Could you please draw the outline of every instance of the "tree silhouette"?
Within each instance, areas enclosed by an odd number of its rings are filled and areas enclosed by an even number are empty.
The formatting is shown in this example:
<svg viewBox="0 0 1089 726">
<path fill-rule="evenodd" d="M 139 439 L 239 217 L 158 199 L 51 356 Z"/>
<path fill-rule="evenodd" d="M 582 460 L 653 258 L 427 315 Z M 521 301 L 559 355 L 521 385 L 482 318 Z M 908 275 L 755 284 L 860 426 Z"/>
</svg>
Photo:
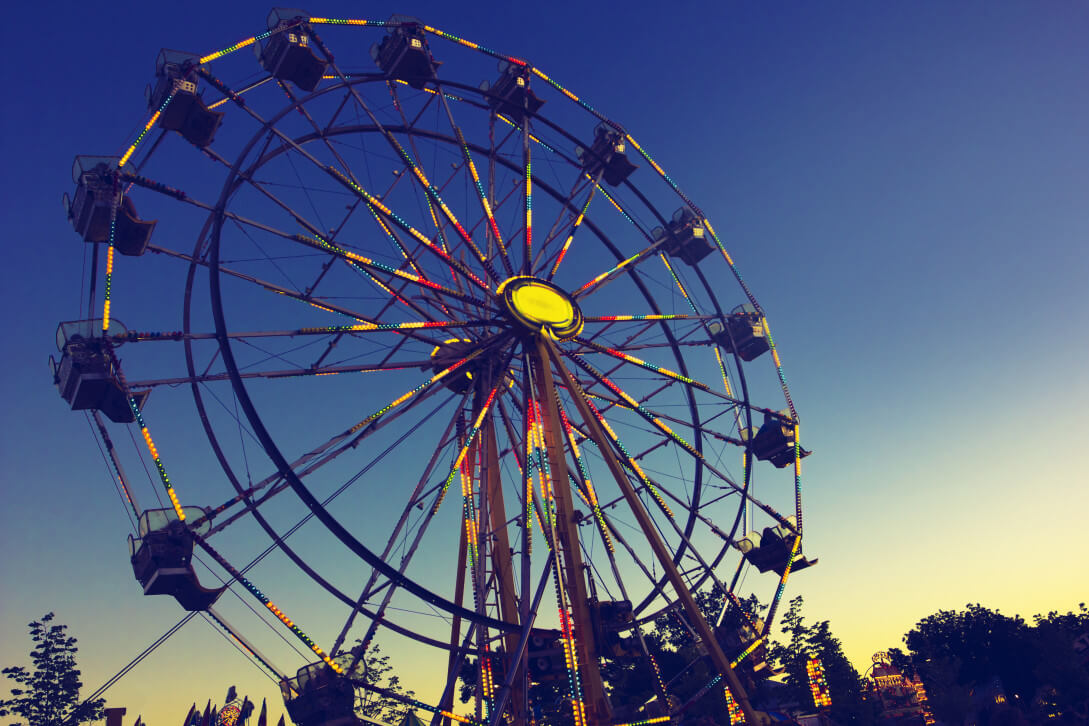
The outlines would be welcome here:
<svg viewBox="0 0 1089 726">
<path fill-rule="evenodd" d="M 964 611 L 940 611 L 919 621 L 904 638 L 910 652 L 910 660 L 924 682 L 935 717 L 949 724 L 963 724 L 975 709 L 980 711 L 979 717 L 993 719 L 1029 717 L 1035 722 L 1053 721 L 1061 715 L 1085 722 L 1089 713 L 1089 675 L 1074 647 L 1075 640 L 1089 633 L 1089 611 L 1083 603 L 1078 613 L 1036 615 L 1031 626 L 1019 616 L 1009 617 L 978 604 L 969 604 Z M 997 678 L 1006 695 L 1006 702 L 999 704 L 974 703 L 970 694 Z"/>
<path fill-rule="evenodd" d="M 813 706 L 806 667 L 807 660 L 812 657 L 819 658 L 824 668 L 832 703 L 829 714 L 835 723 L 853 726 L 868 726 L 876 721 L 874 705 L 863 700 L 861 678 L 844 654 L 840 640 L 833 635 L 827 620 L 810 625 L 805 624 L 801 612 L 804 601 L 800 595 L 793 599 L 781 622 L 781 631 L 790 638 L 785 644 L 773 643 L 768 652 L 785 670 L 785 681 L 792 699 L 804 708 Z"/>
<path fill-rule="evenodd" d="M 67 635 L 67 626 L 61 624 L 51 625 L 55 615 L 51 612 L 29 624 L 31 638 L 35 645 L 30 654 L 33 665 L 32 670 L 22 666 L 5 667 L 1 672 L 19 686 L 10 690 L 13 698 L 0 700 L 0 716 L 14 715 L 25 720 L 26 726 L 73 726 L 103 718 L 104 698 L 80 703 L 79 692 L 81 687 L 80 672 L 76 667 L 76 638 Z M 19 726 L 19 722 L 12 722 L 10 726 Z"/>
<path fill-rule="evenodd" d="M 382 655 L 379 645 L 375 644 L 370 647 L 363 659 L 365 676 L 364 680 L 362 701 L 357 703 L 356 714 L 391 722 L 399 722 L 408 707 L 403 702 L 366 688 L 370 686 L 376 686 L 403 697 L 414 698 L 414 691 L 404 689 L 398 676 L 392 673 L 393 669 L 388 655 Z"/>
</svg>

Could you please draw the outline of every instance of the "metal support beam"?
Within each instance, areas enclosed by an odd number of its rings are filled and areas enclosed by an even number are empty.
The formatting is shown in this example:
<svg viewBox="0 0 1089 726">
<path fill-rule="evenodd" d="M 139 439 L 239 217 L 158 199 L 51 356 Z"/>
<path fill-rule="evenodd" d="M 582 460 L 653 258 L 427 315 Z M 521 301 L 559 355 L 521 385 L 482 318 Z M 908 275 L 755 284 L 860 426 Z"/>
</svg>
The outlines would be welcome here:
<svg viewBox="0 0 1089 726">
<path fill-rule="evenodd" d="M 501 479 L 495 428 L 493 417 L 489 415 L 485 421 L 482 432 L 482 444 L 484 448 L 482 460 L 483 469 L 481 479 L 484 490 L 494 541 L 489 542 L 493 569 L 498 587 L 500 614 L 503 620 L 513 623 L 521 622 L 515 587 L 512 557 L 506 522 L 506 512 Z M 513 692 L 511 696 L 512 715 L 515 723 L 525 723 L 525 677 L 513 679 Z M 520 633 L 512 631 L 504 634 L 504 647 L 508 672 L 519 670 L 525 658 L 517 657 Z"/>
<path fill-rule="evenodd" d="M 556 526 L 556 540 L 562 551 L 563 569 L 575 631 L 576 656 L 580 667 L 587 708 L 587 715 L 590 726 L 610 723 L 611 709 L 607 699 L 599 665 L 598 648 L 595 642 L 583 565 L 564 450 L 564 436 L 557 403 L 557 396 L 549 363 L 549 350 L 543 336 L 536 336 L 536 348 L 531 357 L 542 396 L 542 423 L 557 509 Z"/>
<path fill-rule="evenodd" d="M 561 355 L 552 343 L 542 337 L 539 343 L 543 365 L 547 365 L 549 360 L 559 372 L 600 452 L 630 507 L 642 531 L 671 584 L 690 622 L 706 648 L 716 670 L 724 677 L 750 726 L 758 726 L 763 723 L 752 706 L 744 689 L 674 563 L 671 554 L 631 483 L 626 472 L 613 451 L 611 442 L 604 432 L 598 419 L 590 409 L 581 387 L 563 364 Z"/>
</svg>

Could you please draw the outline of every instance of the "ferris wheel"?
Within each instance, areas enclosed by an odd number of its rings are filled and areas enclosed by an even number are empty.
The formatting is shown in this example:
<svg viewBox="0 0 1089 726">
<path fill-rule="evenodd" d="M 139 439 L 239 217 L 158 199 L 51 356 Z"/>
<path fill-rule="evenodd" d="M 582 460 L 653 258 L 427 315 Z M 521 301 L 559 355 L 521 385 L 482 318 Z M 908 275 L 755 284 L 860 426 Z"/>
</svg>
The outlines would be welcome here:
<svg viewBox="0 0 1089 726">
<path fill-rule="evenodd" d="M 437 662 L 441 692 L 431 702 L 385 693 L 442 718 L 465 723 L 529 723 L 535 684 L 556 683 L 574 724 L 662 723 L 678 718 L 698 694 L 674 693 L 643 637 L 650 623 L 668 614 L 702 645 L 724 713 L 758 723 L 745 686 L 769 672 L 762 647 L 790 574 L 813 564 L 802 552 L 800 424 L 765 315 L 708 218 L 626 129 L 536 66 L 401 15 L 382 21 L 312 17 L 300 11 L 273 10 L 262 33 L 206 54 L 163 50 L 146 93 L 148 115 L 139 136 L 113 156 L 77 156 L 68 219 L 90 250 L 87 306 L 58 328 L 54 380 L 69 406 L 92 417 L 134 524 L 130 564 L 145 595 L 170 595 L 187 611 L 209 613 L 281 682 L 289 714 L 302 726 L 324 726 L 352 718 L 367 650 L 375 643 Z M 264 655 L 254 636 L 215 613 L 228 589 L 256 601 L 308 649 L 309 660 L 291 667 Z M 638 664 L 653 676 L 653 703 L 614 703 L 604 671 L 609 664 Z M 475 712 L 454 713 L 456 682 L 472 673 Z M 771 605 L 764 615 L 746 612 L 740 600 L 753 592 Z M 708 614 L 705 593 L 723 605 Z"/>
</svg>

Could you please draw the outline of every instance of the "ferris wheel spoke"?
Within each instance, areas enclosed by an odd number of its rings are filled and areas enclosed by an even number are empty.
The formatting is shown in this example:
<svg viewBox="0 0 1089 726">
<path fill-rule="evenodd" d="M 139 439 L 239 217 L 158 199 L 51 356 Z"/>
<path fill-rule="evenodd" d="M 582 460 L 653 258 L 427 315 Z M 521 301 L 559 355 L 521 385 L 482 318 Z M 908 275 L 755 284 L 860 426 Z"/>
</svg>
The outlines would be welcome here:
<svg viewBox="0 0 1089 726">
<path fill-rule="evenodd" d="M 362 442 L 377 432 L 413 410 L 436 393 L 437 389 L 430 389 L 423 392 L 404 407 L 396 410 L 380 421 L 375 421 L 361 430 L 350 428 L 334 436 L 291 462 L 290 467 L 300 479 L 310 476 L 349 451 L 357 450 Z M 252 506 L 259 507 L 289 487 L 281 472 L 275 472 L 212 510 L 207 518 L 214 518 L 236 504 L 271 486 L 271 490 Z M 401 441 L 407 440 L 411 435 L 456 398 L 456 394 L 451 394 L 436 405 L 432 410 L 425 414 L 402 435 Z M 210 530 L 210 537 L 253 511 L 248 508 L 233 515 Z M 389 453 L 395 446 L 396 442 L 369 462 L 365 468 L 369 468 Z M 340 489 L 332 495 L 339 496 Z"/>
<path fill-rule="evenodd" d="M 607 430 L 607 424 L 594 413 L 592 401 L 579 393 L 579 386 L 564 365 L 561 354 L 549 340 L 542 340 L 542 345 L 570 389 L 576 393 L 573 399 L 585 423 L 595 434 L 594 439 L 599 442 L 599 451 L 604 455 L 611 470 L 657 559 L 666 574 L 692 625 L 708 648 L 715 667 L 720 673 L 728 678 L 738 691 L 742 692 L 737 677 L 697 605 L 651 517 L 640 501 L 623 467 L 605 440 L 603 429 Z M 632 462 L 637 471 L 639 466 Z"/>
<path fill-rule="evenodd" d="M 429 249 L 483 290 L 488 291 L 489 286 L 461 263 L 436 246 L 421 232 L 413 227 L 389 208 L 378 198 L 335 168 L 322 162 L 310 153 L 297 141 L 263 118 L 240 100 L 231 99 L 241 108 L 271 133 L 277 136 L 286 145 L 308 160 L 317 168 L 330 176 L 382 213 L 385 218 L 404 230 L 421 242 Z M 197 69 L 199 74 L 227 95 L 233 93 L 220 81 L 205 70 Z M 303 220 L 298 220 L 313 234 L 321 234 L 313 226 Z M 351 92 L 358 96 L 353 85 L 344 80 Z M 373 118 L 375 125 L 381 127 L 376 118 Z M 267 194 L 267 190 L 261 190 Z"/>
<path fill-rule="evenodd" d="M 341 167 L 344 173 L 354 182 L 359 182 L 352 173 L 350 167 L 337 151 L 327 135 L 328 128 L 332 125 L 332 121 L 324 128 L 319 125 L 310 113 L 284 81 L 277 79 L 276 84 L 291 102 L 295 109 L 307 120 L 326 148 Z"/>
<path fill-rule="evenodd" d="M 361 323 L 346 325 L 318 326 L 272 331 L 251 331 L 227 333 L 223 337 L 234 339 L 316 336 L 344 333 L 355 334 L 391 332 L 397 333 L 408 330 L 487 327 L 496 325 L 498 320 L 484 319 L 473 320 L 445 320 L 413 321 L 401 323 Z M 221 338 L 214 333 L 158 332 L 127 331 L 127 333 L 110 336 L 115 343 L 150 342 L 164 342 L 188 340 L 217 340 Z"/>
<path fill-rule="evenodd" d="M 356 320 L 362 323 L 376 323 L 380 322 L 359 313 L 329 301 L 318 303 L 298 292 L 283 287 L 249 274 L 238 271 L 221 264 L 215 267 L 220 273 L 252 284 L 273 293 L 288 297 L 329 312 L 337 313 Z M 160 246 L 148 244 L 147 251 L 183 260 L 202 267 L 212 267 L 211 263 L 205 259 L 195 258 L 191 255 Z"/>
<path fill-rule="evenodd" d="M 400 116 L 403 129 L 414 129 L 418 122 L 432 102 L 433 98 L 428 100 L 419 111 L 414 119 L 410 121 L 405 114 L 397 92 L 397 85 L 387 80 L 386 84 L 392 98 L 394 107 Z M 452 246 L 446 244 L 447 235 L 446 228 L 446 222 L 435 212 L 436 202 L 426 188 L 422 188 L 428 211 L 434 225 L 440 242 L 447 251 L 452 251 Z M 412 150 L 411 159 L 418 159 L 422 158 L 417 146 L 415 134 L 408 133 L 408 143 Z M 458 174 L 456 165 L 453 171 L 447 179 L 439 188 L 439 192 L 444 191 Z M 411 178 L 416 178 L 415 174 L 406 174 L 412 169 L 404 169 L 402 174 Z M 404 162 L 404 155 L 400 155 L 401 161 Z M 385 129 L 379 129 L 385 136 Z"/>
<path fill-rule="evenodd" d="M 376 269 L 414 283 L 426 286 L 435 290 L 446 291 L 456 296 L 464 293 L 453 291 L 431 282 L 420 272 L 416 274 L 405 272 L 342 248 L 320 232 L 318 226 L 309 221 L 285 202 L 280 199 L 249 174 L 240 175 L 252 186 L 290 216 L 309 233 L 309 237 L 295 233 L 277 233 L 288 240 L 303 244 L 309 247 L 329 253 L 345 261 L 351 266 L 364 267 L 367 275 L 377 282 L 371 271 Z M 409 260 L 413 267 L 419 271 L 419 267 L 409 257 L 399 239 L 393 235 L 387 224 L 376 212 L 373 204 L 361 198 L 357 198 L 356 202 L 363 201 L 380 226 Z"/>
<path fill-rule="evenodd" d="M 672 517 L 672 512 L 652 483 L 646 476 L 601 413 L 595 407 L 590 397 L 563 363 L 563 356 L 551 341 L 547 341 L 551 362 L 558 372 L 581 415 L 592 440 L 607 461 L 613 461 L 616 457 L 614 449 L 628 461 L 643 487 L 654 499 L 660 508 L 667 516 Z M 625 474 L 625 483 L 621 485 L 621 491 L 630 488 L 635 491 Z M 588 414 L 593 416 L 593 422 L 587 419 Z M 602 432 L 608 432 L 608 438 L 603 437 Z"/>
<path fill-rule="evenodd" d="M 596 276 L 572 293 L 573 297 L 577 299 L 586 297 L 618 277 L 623 272 L 632 273 L 638 265 L 651 257 L 653 253 L 661 243 L 654 243 L 649 247 L 619 262 L 608 270 Z"/>
<path fill-rule="evenodd" d="M 662 376 L 682 383 L 689 387 L 722 399 L 734 404 L 744 405 L 744 402 L 717 391 L 707 384 L 659 366 L 653 364 L 615 349 L 595 343 L 587 339 L 576 337 L 575 341 L 598 352 Z M 754 407 L 754 410 L 763 410 Z"/>
<path fill-rule="evenodd" d="M 666 314 L 645 314 L 643 315 L 616 315 L 594 316 L 585 316 L 583 320 L 587 323 L 657 321 L 688 320 L 706 320 L 717 319 L 718 316 L 710 315 Z"/>
<path fill-rule="evenodd" d="M 140 175 L 128 172 L 122 172 L 120 179 L 172 198 L 208 212 L 216 213 L 216 206 L 200 200 L 183 191 Z M 237 223 L 263 231 L 288 240 L 294 239 L 295 233 L 285 231 L 269 225 L 226 210 L 222 210 L 223 216 Z M 208 149 L 207 155 L 214 158 L 218 155 Z"/>
<path fill-rule="evenodd" d="M 545 279 L 552 280 L 573 243 L 575 235 L 581 227 L 599 184 L 604 170 L 603 168 L 597 175 L 596 179 L 591 179 L 591 184 L 586 200 L 572 222 L 565 241 L 558 251 Z M 549 259 L 543 255 L 544 249 L 542 249 L 542 261 L 546 267 Z M 571 197 L 574 197 L 575 191 L 573 187 Z M 556 225 L 560 222 L 562 216 L 557 219 Z"/>
<path fill-rule="evenodd" d="M 729 486 L 729 493 L 736 493 L 741 495 L 744 500 L 751 503 L 766 513 L 780 525 L 790 526 L 785 517 L 776 510 L 755 497 L 742 486 L 738 485 L 735 481 L 706 460 L 703 454 L 693 454 L 707 470 L 711 474 Z M 632 457 L 627 456 L 625 461 L 620 462 L 637 478 L 644 478 L 653 484 L 657 484 L 652 478 L 646 475 L 644 470 L 636 464 L 639 456 Z M 741 441 L 720 435 L 716 435 L 723 440 L 741 446 L 746 445 Z M 685 502 L 685 510 L 694 513 L 702 507 L 693 510 L 691 502 Z M 653 491 L 664 491 L 677 502 L 676 497 L 659 486 L 655 486 Z M 702 432 L 709 435 L 716 436 L 715 432 L 701 427 Z M 663 414 L 647 411 L 652 415 L 662 418 L 667 418 Z M 600 443 L 589 437 L 591 441 L 600 447 Z"/>
<path fill-rule="evenodd" d="M 447 96 L 443 91 L 442 83 L 436 80 L 436 90 L 450 126 L 456 136 L 464 164 L 468 169 L 491 235 L 499 249 L 500 257 L 508 277 L 514 276 L 514 272 L 506 244 L 501 233 L 482 183 L 467 142 L 461 128 L 456 122 Z M 470 236 L 474 230 L 470 229 Z"/>
<path fill-rule="evenodd" d="M 326 376 L 347 373 L 364 373 L 386 371 L 397 371 L 421 367 L 432 364 L 430 360 L 400 362 L 395 365 L 373 365 L 331 366 L 319 368 L 301 368 L 254 372 L 240 372 L 240 379 L 273 379 L 315 376 Z M 200 383 L 229 380 L 229 373 L 216 373 L 187 377 L 150 379 L 130 381 L 129 386 L 139 389 L 167 386 L 171 387 L 188 383 Z"/>
<path fill-rule="evenodd" d="M 465 230 L 455 214 L 443 200 L 439 191 L 432 183 L 419 165 L 397 140 L 382 124 L 355 87 L 337 66 L 331 53 L 319 37 L 314 35 L 315 43 L 324 56 L 336 75 L 345 83 L 356 102 L 402 160 L 406 167 L 415 177 L 430 199 L 443 213 L 475 255 L 489 277 L 495 282 L 500 282 L 499 276 L 485 254 L 480 249 Z"/>
<path fill-rule="evenodd" d="M 602 384 L 628 404 L 628 408 L 638 413 L 667 437 L 701 462 L 703 462 L 703 456 L 695 447 L 677 434 L 652 412 L 643 407 L 643 405 L 606 376 L 602 374 L 581 358 L 571 355 L 565 356 L 585 371 L 593 378 Z"/>
<path fill-rule="evenodd" d="M 382 561 L 387 561 L 427 481 L 430 477 L 444 447 L 440 444 L 436 446 L 415 487 L 407 499 L 404 507 L 388 538 L 381 555 Z M 422 538 L 433 518 L 432 514 L 426 516 L 418 527 L 414 540 L 409 550 L 401 559 L 398 570 L 399 575 L 404 575 Z M 381 574 L 373 567 L 372 571 L 357 600 L 357 608 L 374 595 L 373 589 Z M 462 396 L 440 438 L 440 443 L 448 440 L 468 397 L 467 391 Z M 338 651 L 347 636 L 357 612 L 353 610 L 334 643 L 333 653 Z M 365 652 L 374 636 L 381 621 L 373 618 L 361 642 L 360 651 Z M 396 588 L 396 582 L 391 580 L 377 612 L 380 618 L 384 616 Z"/>
</svg>

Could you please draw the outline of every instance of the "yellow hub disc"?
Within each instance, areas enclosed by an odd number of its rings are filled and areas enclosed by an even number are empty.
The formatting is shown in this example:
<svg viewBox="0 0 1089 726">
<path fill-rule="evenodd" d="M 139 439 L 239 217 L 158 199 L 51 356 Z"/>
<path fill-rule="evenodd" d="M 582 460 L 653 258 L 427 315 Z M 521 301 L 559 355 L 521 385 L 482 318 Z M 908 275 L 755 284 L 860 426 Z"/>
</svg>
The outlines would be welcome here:
<svg viewBox="0 0 1089 726">
<path fill-rule="evenodd" d="M 501 284 L 498 291 L 512 317 L 519 322 L 534 331 L 542 331 L 556 339 L 569 339 L 579 334 L 583 327 L 583 316 L 577 304 L 567 293 L 549 282 L 526 276 L 519 276 L 508 279 Z"/>
</svg>

